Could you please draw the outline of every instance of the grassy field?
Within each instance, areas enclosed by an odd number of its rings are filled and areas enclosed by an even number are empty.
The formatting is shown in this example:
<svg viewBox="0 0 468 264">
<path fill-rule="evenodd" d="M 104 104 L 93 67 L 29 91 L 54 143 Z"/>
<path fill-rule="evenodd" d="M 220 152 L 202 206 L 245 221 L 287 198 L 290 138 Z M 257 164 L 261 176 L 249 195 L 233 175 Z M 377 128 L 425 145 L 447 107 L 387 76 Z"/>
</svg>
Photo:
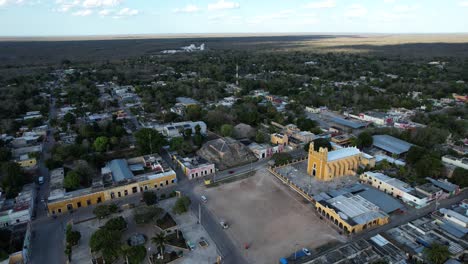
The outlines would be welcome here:
<svg viewBox="0 0 468 264">
<path fill-rule="evenodd" d="M 270 51 L 293 51 L 297 50 L 317 52 L 351 52 L 358 53 L 430 57 L 447 56 L 468 57 L 468 34 L 398 35 L 385 34 L 363 35 L 353 35 L 349 34 L 337 35 L 330 34 L 264 35 L 258 35 L 254 36 L 242 34 L 226 35 L 148 35 L 100 37 L 101 36 L 66 38 L 0 38 L 0 67 L 16 67 L 22 65 L 38 67 L 46 65 L 59 63 L 65 58 L 73 61 L 94 62 L 111 61 L 145 55 L 154 55 L 165 49 L 176 49 L 184 45 L 206 43 L 208 49 L 214 50 L 233 49 Z"/>
</svg>

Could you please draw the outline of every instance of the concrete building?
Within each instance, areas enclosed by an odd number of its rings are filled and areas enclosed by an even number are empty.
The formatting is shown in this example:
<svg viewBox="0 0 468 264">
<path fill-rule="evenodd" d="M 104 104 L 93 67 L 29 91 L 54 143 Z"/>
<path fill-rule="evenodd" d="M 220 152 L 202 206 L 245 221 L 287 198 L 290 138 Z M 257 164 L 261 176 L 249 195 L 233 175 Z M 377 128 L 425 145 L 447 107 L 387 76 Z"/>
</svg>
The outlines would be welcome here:
<svg viewBox="0 0 468 264">
<path fill-rule="evenodd" d="M 329 199 L 321 199 L 316 201 L 316 209 L 320 215 L 328 219 L 347 234 L 359 232 L 371 227 L 387 224 L 389 221 L 389 217 L 385 212 L 381 211 L 379 207 L 365 199 L 359 195 L 354 195 L 351 193 L 345 193 L 347 194 L 337 196 Z"/>
<path fill-rule="evenodd" d="M 273 133 L 275 134 L 271 134 L 271 143 L 277 145 L 281 145 L 285 146 L 288 145 L 288 136 L 286 134 L 280 133 Z"/>
<path fill-rule="evenodd" d="M 468 217 L 465 211 L 465 215 L 462 214 L 453 210 L 444 208 L 441 208 L 440 211 L 443 215 L 445 219 L 464 228 L 467 228 L 468 230 Z"/>
<path fill-rule="evenodd" d="M 296 139 L 303 143 L 307 144 L 308 143 L 316 139 L 317 137 L 316 135 L 308 131 L 298 131 L 300 132 L 293 133 L 291 136 L 291 137 Z"/>
<path fill-rule="evenodd" d="M 307 173 L 319 180 L 326 181 L 334 179 L 336 177 L 351 175 L 355 175 L 358 168 L 361 165 L 365 166 L 369 164 L 369 158 L 373 157 L 369 155 L 363 155 L 360 150 L 354 147 L 343 148 L 335 150 L 329 152 L 327 148 L 320 148 L 318 152 L 314 150 L 314 143 L 311 142 L 309 150 Z"/>
<path fill-rule="evenodd" d="M 98 180 L 94 181 L 91 187 L 70 192 L 66 192 L 63 188 L 63 180 L 61 184 L 59 179 L 63 179 L 61 172 L 57 172 L 56 175 L 51 177 L 51 191 L 48 200 L 47 206 L 49 215 L 61 214 L 76 209 L 100 203 L 106 201 L 141 192 L 148 190 L 155 190 L 176 184 L 176 173 L 158 156 L 144 156 L 126 160 L 122 159 L 113 160 L 101 169 L 101 176 Z"/>
<path fill-rule="evenodd" d="M 366 172 L 360 175 L 360 179 L 361 181 L 370 185 L 407 203 L 417 208 L 425 207 L 429 202 L 433 200 L 432 196 L 430 194 L 429 196 L 424 193 L 419 192 L 408 184 L 399 180 L 378 172 Z"/>
<path fill-rule="evenodd" d="M 172 158 L 178 165 L 182 170 L 188 179 L 193 179 L 201 177 L 215 173 L 215 164 L 209 162 L 202 158 L 198 156 L 186 157 L 182 157 L 178 155 L 173 155 Z"/>
<path fill-rule="evenodd" d="M 442 161 L 445 163 L 468 170 L 468 158 L 458 158 L 451 156 L 447 155 L 442 157 Z"/>
<path fill-rule="evenodd" d="M 4 227 L 26 223 L 30 221 L 34 209 L 35 189 L 33 184 L 24 185 L 22 190 L 15 199 L 6 199 L 3 196 L 0 201 L 0 227 Z"/>
<path fill-rule="evenodd" d="M 254 154 L 258 159 L 262 159 L 270 157 L 274 154 L 276 153 L 280 153 L 284 151 L 284 146 L 280 144 L 281 145 L 272 146 L 268 144 L 260 144 L 253 142 L 247 146 Z"/>
</svg>

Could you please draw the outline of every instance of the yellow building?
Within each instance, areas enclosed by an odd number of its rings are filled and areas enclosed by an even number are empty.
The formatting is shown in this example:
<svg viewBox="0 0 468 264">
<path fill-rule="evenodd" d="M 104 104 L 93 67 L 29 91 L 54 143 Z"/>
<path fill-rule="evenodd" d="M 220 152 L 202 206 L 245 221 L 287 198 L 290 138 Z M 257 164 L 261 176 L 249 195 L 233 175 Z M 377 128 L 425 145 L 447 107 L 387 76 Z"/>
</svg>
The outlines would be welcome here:
<svg viewBox="0 0 468 264">
<path fill-rule="evenodd" d="M 51 172 L 51 191 L 48 200 L 47 206 L 49 215 L 61 214 L 65 212 L 111 200 L 142 192 L 149 190 L 158 190 L 177 183 L 176 173 L 165 164 L 160 158 L 153 156 L 146 156 L 140 158 L 129 160 L 132 164 L 127 163 L 127 160 L 114 160 L 108 163 L 102 170 L 102 180 L 104 184 L 98 184 L 93 187 L 70 192 L 66 192 L 63 187 L 63 168 L 61 172 Z M 132 163 L 137 160 L 140 163 Z"/>
<path fill-rule="evenodd" d="M 385 212 L 381 211 L 379 207 L 360 196 L 349 193 L 328 199 L 318 200 L 316 202 L 316 209 L 319 214 L 330 221 L 346 233 L 357 233 L 369 228 L 386 224 L 389 222 L 389 216 Z"/>
<path fill-rule="evenodd" d="M 370 163 L 371 156 L 362 154 L 360 150 L 354 147 L 342 148 L 330 151 L 326 148 L 320 148 L 318 152 L 314 150 L 314 144 L 312 141 L 309 148 L 308 161 L 308 166 L 307 171 L 309 175 L 316 177 L 316 179 L 326 181 L 334 179 L 336 177 L 355 175 L 359 165 L 364 165 L 364 163 Z"/>
<path fill-rule="evenodd" d="M 275 134 L 271 134 L 271 143 L 277 145 L 281 145 L 286 146 L 288 143 L 288 136 L 284 134 L 280 133 L 273 133 Z"/>
<path fill-rule="evenodd" d="M 18 163 L 20 167 L 24 168 L 28 168 L 35 167 L 37 165 L 37 161 L 36 158 L 30 158 L 29 155 L 25 154 L 26 155 L 22 155 L 18 160 L 16 160 L 17 165 Z"/>
</svg>

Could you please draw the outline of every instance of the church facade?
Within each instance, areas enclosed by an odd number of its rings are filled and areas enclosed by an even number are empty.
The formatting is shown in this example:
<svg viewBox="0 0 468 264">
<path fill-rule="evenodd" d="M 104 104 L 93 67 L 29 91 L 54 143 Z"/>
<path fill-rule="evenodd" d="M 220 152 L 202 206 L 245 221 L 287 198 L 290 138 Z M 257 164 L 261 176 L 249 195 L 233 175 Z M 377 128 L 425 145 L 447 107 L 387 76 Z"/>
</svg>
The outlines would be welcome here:
<svg viewBox="0 0 468 264">
<path fill-rule="evenodd" d="M 360 165 L 365 165 L 371 164 L 371 166 L 375 165 L 375 160 L 372 162 L 373 157 L 363 153 L 355 147 L 342 148 L 330 151 L 326 148 L 321 148 L 317 151 L 314 150 L 314 144 L 312 141 L 309 148 L 307 173 L 318 180 L 327 181 L 332 180 L 335 178 L 344 176 L 355 175 L 357 170 Z"/>
</svg>

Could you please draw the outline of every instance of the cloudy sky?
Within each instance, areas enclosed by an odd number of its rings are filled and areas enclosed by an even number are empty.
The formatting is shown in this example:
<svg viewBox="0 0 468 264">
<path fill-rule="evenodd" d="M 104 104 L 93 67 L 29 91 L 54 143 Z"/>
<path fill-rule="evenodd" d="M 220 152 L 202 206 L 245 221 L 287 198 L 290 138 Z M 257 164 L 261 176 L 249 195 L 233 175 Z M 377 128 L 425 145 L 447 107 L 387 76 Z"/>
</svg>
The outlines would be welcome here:
<svg viewBox="0 0 468 264">
<path fill-rule="evenodd" d="M 333 32 L 342 33 L 346 32 L 395 33 L 439 33 L 468 32 L 468 0 L 0 0 L 0 36 L 26 36 L 130 34 L 175 33 L 241 33 L 264 32 Z"/>
</svg>

